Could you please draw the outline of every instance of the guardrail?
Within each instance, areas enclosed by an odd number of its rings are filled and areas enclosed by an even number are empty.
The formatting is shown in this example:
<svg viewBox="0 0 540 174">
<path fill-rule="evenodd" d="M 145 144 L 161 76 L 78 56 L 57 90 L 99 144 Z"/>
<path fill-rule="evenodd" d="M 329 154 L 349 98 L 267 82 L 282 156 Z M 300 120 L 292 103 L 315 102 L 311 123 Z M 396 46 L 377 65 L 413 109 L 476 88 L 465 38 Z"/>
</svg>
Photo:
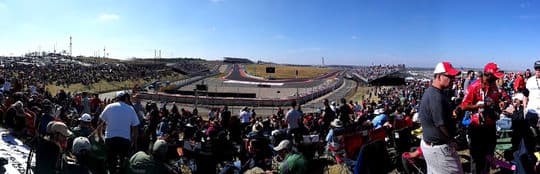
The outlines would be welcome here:
<svg viewBox="0 0 540 174">
<path fill-rule="evenodd" d="M 295 100 L 300 104 L 306 103 L 312 100 L 325 95 L 337 89 L 345 83 L 342 77 L 338 77 L 336 82 L 332 84 L 324 87 L 319 90 L 308 93 L 302 94 L 301 93 L 298 97 L 294 96 L 290 96 L 286 98 L 260 98 L 256 99 L 250 98 L 222 97 L 192 96 L 188 95 L 170 94 L 159 93 L 155 94 L 147 93 L 143 92 L 138 95 L 142 99 L 156 101 L 163 101 L 181 103 L 195 103 L 196 100 L 198 104 L 205 105 L 218 105 L 241 106 L 254 106 L 252 105 L 261 106 L 290 106 L 291 102 Z"/>
</svg>

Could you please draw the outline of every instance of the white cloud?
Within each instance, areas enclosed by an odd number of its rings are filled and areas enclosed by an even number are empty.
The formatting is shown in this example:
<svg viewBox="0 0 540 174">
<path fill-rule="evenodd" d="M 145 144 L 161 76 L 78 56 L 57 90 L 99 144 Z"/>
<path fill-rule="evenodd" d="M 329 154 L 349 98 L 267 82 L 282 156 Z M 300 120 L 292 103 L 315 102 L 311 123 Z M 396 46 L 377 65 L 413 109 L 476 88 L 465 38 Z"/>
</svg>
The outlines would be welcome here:
<svg viewBox="0 0 540 174">
<path fill-rule="evenodd" d="M 224 0 L 210 0 L 210 2 L 214 3 L 218 3 L 226 1 Z"/>
<path fill-rule="evenodd" d="M 118 20 L 120 17 L 118 15 L 114 14 L 102 14 L 97 18 L 100 20 L 105 21 L 109 21 Z"/>
<path fill-rule="evenodd" d="M 355 40 L 359 38 L 355 35 L 354 35 L 350 37 L 352 38 L 351 39 Z"/>
</svg>

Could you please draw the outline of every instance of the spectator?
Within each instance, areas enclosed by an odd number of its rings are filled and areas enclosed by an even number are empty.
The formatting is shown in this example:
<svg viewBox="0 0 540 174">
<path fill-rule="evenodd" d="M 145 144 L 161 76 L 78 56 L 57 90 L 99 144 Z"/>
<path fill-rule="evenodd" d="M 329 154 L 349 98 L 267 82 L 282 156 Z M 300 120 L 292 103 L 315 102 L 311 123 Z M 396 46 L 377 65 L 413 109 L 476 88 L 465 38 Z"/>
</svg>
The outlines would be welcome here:
<svg viewBox="0 0 540 174">
<path fill-rule="evenodd" d="M 453 138 L 456 133 L 455 123 L 452 119 L 452 110 L 449 104 L 449 99 L 443 91 L 446 88 L 451 87 L 451 83 L 455 76 L 459 74 L 459 71 L 453 68 L 449 62 L 441 62 L 435 67 L 434 74 L 434 78 L 431 85 L 424 93 L 421 100 L 422 105 L 420 105 L 419 116 L 423 132 L 423 139 L 421 146 L 426 161 L 428 173 L 447 174 L 463 173 L 463 171 L 460 160 L 457 153 Z"/>
<path fill-rule="evenodd" d="M 231 118 L 231 112 L 229 111 L 227 106 L 224 106 L 222 111 L 220 115 L 220 117 L 221 125 L 226 129 L 228 129 L 229 122 Z"/>
<path fill-rule="evenodd" d="M 330 105 L 328 99 L 324 99 L 323 103 L 324 105 L 324 110 L 322 114 L 323 119 L 324 123 L 323 126 L 324 128 L 328 128 L 328 127 L 332 121 L 336 118 L 335 112 L 332 110 Z"/>
<path fill-rule="evenodd" d="M 167 158 L 168 145 L 166 141 L 162 140 L 157 140 L 154 144 L 152 149 L 152 153 L 149 155 L 142 151 L 135 153 L 129 160 L 128 173 L 137 174 L 168 174 L 175 173 L 171 169 L 166 163 L 167 162 Z"/>
<path fill-rule="evenodd" d="M 45 98 L 42 102 L 43 113 L 39 119 L 38 128 L 38 133 L 43 136 L 44 135 L 46 134 L 46 131 L 48 123 L 54 120 L 55 118 L 53 105 L 50 100 L 46 99 Z"/>
<path fill-rule="evenodd" d="M 282 140 L 273 150 L 277 152 L 277 156 L 276 154 L 272 159 L 272 172 L 275 173 L 279 172 L 279 168 L 280 166 L 283 162 L 287 154 L 291 149 L 291 145 L 292 146 L 289 140 Z"/>
<path fill-rule="evenodd" d="M 251 116 L 249 110 L 249 108 L 248 107 L 244 107 L 241 111 L 239 117 L 241 125 L 241 128 L 244 132 L 248 126 L 250 122 Z"/>
<path fill-rule="evenodd" d="M 501 94 L 498 89 L 496 81 L 502 77 L 503 77 L 503 73 L 499 71 L 497 64 L 490 62 L 484 66 L 483 75 L 478 77 L 480 79 L 469 85 L 467 91 L 468 91 L 460 105 L 460 108 L 465 111 L 469 111 L 473 112 L 475 117 L 479 118 L 479 122 L 474 124 L 469 129 L 470 154 L 472 159 L 471 166 L 472 173 L 488 173 L 490 169 L 487 161 L 486 160 L 486 156 L 492 156 L 495 150 L 496 140 L 496 127 L 495 122 L 498 118 L 500 111 L 500 109 L 498 105 Z"/>
<path fill-rule="evenodd" d="M 287 132 L 289 135 L 293 135 L 294 133 L 295 140 L 298 140 L 301 135 L 300 123 L 302 120 L 302 114 L 296 109 L 297 104 L 295 100 L 294 99 L 291 103 L 291 108 L 287 113 L 285 117 L 285 119 L 287 126 Z M 299 142 L 294 142 L 297 143 Z"/>
<path fill-rule="evenodd" d="M 341 104 L 338 110 L 338 116 L 339 118 L 343 123 L 346 126 L 351 123 L 352 123 L 352 120 L 355 120 L 351 118 L 351 116 L 353 113 L 352 109 L 351 108 L 347 103 L 345 98 L 341 98 L 340 103 L 341 101 Z"/>
<path fill-rule="evenodd" d="M 340 149 L 339 145 L 342 141 L 339 136 L 334 136 L 335 132 L 342 130 L 343 130 L 343 124 L 339 119 L 335 119 L 330 125 L 331 125 L 331 128 L 326 136 L 325 140 L 328 144 L 328 146 L 332 146 L 336 151 Z"/>
<path fill-rule="evenodd" d="M 67 126 L 63 122 L 52 121 L 46 126 L 47 130 L 45 131 L 48 133 L 38 140 L 38 143 L 36 149 L 36 166 L 35 170 L 36 172 L 45 174 L 49 173 L 53 174 L 60 170 L 60 157 L 62 153 L 63 149 L 66 149 L 67 138 L 72 135 Z"/>
<path fill-rule="evenodd" d="M 521 72 L 517 72 L 517 73 L 514 80 L 513 84 L 513 88 L 515 92 L 523 92 L 523 91 L 525 88 L 525 82 L 521 74 Z"/>
<path fill-rule="evenodd" d="M 380 108 L 380 109 L 375 110 L 374 114 L 375 116 L 371 121 L 372 124 L 375 129 L 382 127 L 383 125 L 387 125 L 388 121 L 386 113 L 384 112 L 384 108 Z"/>
<path fill-rule="evenodd" d="M 512 120 L 512 138 L 511 136 L 512 148 L 510 148 L 514 151 L 518 149 L 521 141 L 524 140 L 527 146 L 529 151 L 534 151 L 534 147 L 536 146 L 536 142 L 533 133 L 530 128 L 532 127 L 526 119 L 524 110 L 523 101 L 524 95 L 521 93 L 516 93 L 513 98 L 513 102 L 502 112 L 508 115 Z"/>
<path fill-rule="evenodd" d="M 292 147 L 291 143 L 287 140 L 282 140 L 278 146 L 274 148 L 275 152 L 276 150 L 280 156 L 284 156 L 284 161 L 280 164 L 279 171 L 280 174 L 302 174 L 307 173 L 307 161 L 304 156 L 300 153 L 293 153 L 291 149 L 292 149 Z"/>
<path fill-rule="evenodd" d="M 92 173 L 89 168 L 88 166 L 90 149 L 91 147 L 90 141 L 85 137 L 78 137 L 74 139 L 72 147 L 72 153 L 68 155 L 64 156 L 62 168 L 62 173 L 71 174 L 71 173 L 76 174 L 90 174 Z"/>
<path fill-rule="evenodd" d="M 73 128 L 73 133 L 78 137 L 88 137 L 93 131 L 92 124 L 91 126 L 92 116 L 89 114 L 85 113 L 81 115 L 82 116 L 78 119 L 79 121 L 79 125 Z"/>
<path fill-rule="evenodd" d="M 136 142 L 131 140 L 137 140 L 137 127 L 140 123 L 136 114 L 132 106 L 129 105 L 125 102 L 129 101 L 129 95 L 122 91 L 118 91 L 116 95 L 117 102 L 112 103 L 106 106 L 100 116 L 101 122 L 98 128 L 98 132 L 102 132 L 102 130 L 105 126 L 105 142 L 108 150 L 107 161 L 109 172 L 115 173 L 119 172 L 123 173 L 123 167 L 120 167 L 120 171 L 115 170 L 118 164 L 123 164 L 131 148 L 134 144 Z"/>
<path fill-rule="evenodd" d="M 535 70 L 534 76 L 530 77 L 527 81 L 526 86 L 528 93 L 524 93 L 527 98 L 528 102 L 525 107 L 526 107 L 528 112 L 529 111 L 534 110 L 535 113 L 540 113 L 540 64 L 540 60 L 539 60 L 534 63 L 534 72 Z"/>
</svg>

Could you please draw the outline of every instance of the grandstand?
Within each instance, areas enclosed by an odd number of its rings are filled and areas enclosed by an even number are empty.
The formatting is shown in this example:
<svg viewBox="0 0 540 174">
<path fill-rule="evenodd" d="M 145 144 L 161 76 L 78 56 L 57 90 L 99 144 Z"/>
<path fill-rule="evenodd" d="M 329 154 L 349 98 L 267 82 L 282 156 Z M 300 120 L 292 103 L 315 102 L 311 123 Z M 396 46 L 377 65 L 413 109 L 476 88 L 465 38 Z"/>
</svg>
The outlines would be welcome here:
<svg viewBox="0 0 540 174">
<path fill-rule="evenodd" d="M 181 73 L 181 74 L 190 76 L 202 74 L 206 73 L 210 71 L 210 69 L 206 66 L 197 62 L 186 60 L 182 60 L 178 61 L 174 64 L 169 66 L 176 72 Z"/>
<path fill-rule="evenodd" d="M 228 57 L 224 57 L 224 61 L 222 62 L 227 63 L 241 63 L 248 64 L 252 64 L 255 63 L 247 58 L 240 58 Z"/>
</svg>

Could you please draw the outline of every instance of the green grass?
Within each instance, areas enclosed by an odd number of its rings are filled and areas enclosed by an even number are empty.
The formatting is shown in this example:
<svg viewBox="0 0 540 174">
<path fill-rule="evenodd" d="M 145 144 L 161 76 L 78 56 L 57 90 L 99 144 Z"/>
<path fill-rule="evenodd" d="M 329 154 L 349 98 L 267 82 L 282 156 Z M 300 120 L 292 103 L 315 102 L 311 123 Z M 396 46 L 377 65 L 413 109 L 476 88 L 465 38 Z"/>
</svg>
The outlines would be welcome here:
<svg viewBox="0 0 540 174">
<path fill-rule="evenodd" d="M 368 97 L 368 91 L 374 87 L 363 86 L 359 86 L 355 92 L 354 89 L 345 97 L 347 100 L 348 101 L 352 100 L 355 101 L 362 101 L 362 97 Z M 379 99 L 374 95 L 368 100 L 371 101 L 376 101 Z"/>
<path fill-rule="evenodd" d="M 270 75 L 275 78 L 295 78 L 295 71 L 298 70 L 298 78 L 313 78 L 325 73 L 333 71 L 333 69 L 328 68 L 324 68 L 305 66 L 290 66 L 280 65 L 258 64 L 251 64 L 249 65 L 245 65 L 245 69 L 249 74 L 261 77 L 268 77 L 268 75 Z M 275 67 L 275 73 L 273 74 L 267 74 L 266 71 L 266 67 L 270 67 L 269 66 Z"/>
<path fill-rule="evenodd" d="M 140 85 L 153 81 L 154 80 L 147 81 L 140 79 L 137 80 L 130 80 L 119 82 L 109 82 L 102 80 L 97 83 L 92 84 L 88 85 L 83 85 L 80 83 L 70 85 L 66 88 L 61 86 L 51 85 L 52 84 L 47 85 L 47 90 L 52 94 L 56 94 L 56 92 L 62 89 L 67 92 L 83 92 L 100 93 L 109 91 L 113 91 L 125 89 L 132 89 L 136 83 Z M 185 76 L 179 75 L 171 75 L 173 76 L 168 76 L 161 78 L 161 81 L 171 81 L 171 82 L 180 80 L 185 78 Z"/>
</svg>

